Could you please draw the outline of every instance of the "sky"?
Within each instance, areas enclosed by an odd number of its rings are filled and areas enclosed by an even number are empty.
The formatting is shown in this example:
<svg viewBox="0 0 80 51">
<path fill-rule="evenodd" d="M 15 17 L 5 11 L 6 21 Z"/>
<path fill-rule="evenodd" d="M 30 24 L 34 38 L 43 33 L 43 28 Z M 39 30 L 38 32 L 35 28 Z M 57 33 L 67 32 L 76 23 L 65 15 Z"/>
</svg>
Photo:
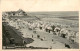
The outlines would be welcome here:
<svg viewBox="0 0 80 51">
<path fill-rule="evenodd" d="M 79 9 L 79 0 L 1 0 L 1 10 L 4 11 L 15 11 L 19 9 L 21 9 L 25 11 L 33 12 L 38 11 L 78 11 Z"/>
</svg>

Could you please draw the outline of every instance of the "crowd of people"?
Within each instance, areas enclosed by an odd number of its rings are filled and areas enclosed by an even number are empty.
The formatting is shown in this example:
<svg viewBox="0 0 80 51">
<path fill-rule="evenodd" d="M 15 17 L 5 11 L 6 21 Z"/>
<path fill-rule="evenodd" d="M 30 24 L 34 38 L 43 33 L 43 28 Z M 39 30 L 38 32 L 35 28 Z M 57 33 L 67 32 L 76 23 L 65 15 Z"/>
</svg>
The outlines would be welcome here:
<svg viewBox="0 0 80 51">
<path fill-rule="evenodd" d="M 79 33 L 80 32 L 76 32 L 71 30 L 65 29 L 71 27 L 68 25 L 65 26 L 65 25 L 57 23 L 53 23 L 42 21 L 37 20 L 33 21 L 30 20 L 30 21 L 18 19 L 9 19 L 9 23 L 8 21 L 9 25 L 10 25 L 14 27 L 16 27 L 16 29 L 20 29 L 18 30 L 23 29 L 25 29 L 23 28 L 31 30 L 35 30 L 34 33 L 36 33 L 36 30 L 39 29 L 46 32 L 51 33 L 51 32 L 55 35 L 59 36 L 63 38 L 65 38 L 73 42 L 75 42 L 79 43 L 77 39 L 79 36 L 78 37 Z"/>
</svg>

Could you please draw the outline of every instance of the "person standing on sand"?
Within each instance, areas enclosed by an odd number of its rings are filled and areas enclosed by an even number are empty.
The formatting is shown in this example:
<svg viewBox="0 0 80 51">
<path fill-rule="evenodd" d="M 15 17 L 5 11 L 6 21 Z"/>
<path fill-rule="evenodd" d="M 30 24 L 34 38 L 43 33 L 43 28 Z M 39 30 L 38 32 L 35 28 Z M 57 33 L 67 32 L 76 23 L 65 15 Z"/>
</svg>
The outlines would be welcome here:
<svg viewBox="0 0 80 51">
<path fill-rule="evenodd" d="M 40 35 L 37 35 L 37 38 L 40 38 Z"/>
<path fill-rule="evenodd" d="M 32 37 L 33 39 L 33 34 Z"/>
</svg>

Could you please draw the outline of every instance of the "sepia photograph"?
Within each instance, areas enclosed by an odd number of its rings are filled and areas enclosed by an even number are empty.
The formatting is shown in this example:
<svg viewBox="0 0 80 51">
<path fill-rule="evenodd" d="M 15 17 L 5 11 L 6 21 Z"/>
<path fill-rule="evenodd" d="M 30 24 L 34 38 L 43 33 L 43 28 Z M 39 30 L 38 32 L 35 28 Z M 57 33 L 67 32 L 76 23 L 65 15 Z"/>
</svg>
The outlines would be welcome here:
<svg viewBox="0 0 80 51">
<path fill-rule="evenodd" d="M 6 11 L 2 12 L 2 49 L 79 49 L 79 12 L 77 11 L 61 11 L 45 12 L 28 12 L 21 9 L 20 9 L 16 11 Z"/>
<path fill-rule="evenodd" d="M 79 19 L 80 14 L 79 7 L 80 9 L 79 4 L 80 6 L 79 1 L 80 0 L 0 0 L 0 7 L 1 5 L 0 10 L 1 8 L 0 14 L 1 12 L 0 17 L 0 45 L 1 45 L 0 48 L 1 48 L 0 51 L 10 51 L 8 50 L 13 51 L 11 50 L 16 51 L 26 51 L 24 50 L 30 51 L 34 51 L 32 50 L 39 51 L 79 51 L 80 49 L 80 43 L 79 45 L 80 41 L 79 42 L 80 38 L 79 36 L 80 36 L 79 32 L 80 32 L 79 22 L 80 18 Z"/>
</svg>

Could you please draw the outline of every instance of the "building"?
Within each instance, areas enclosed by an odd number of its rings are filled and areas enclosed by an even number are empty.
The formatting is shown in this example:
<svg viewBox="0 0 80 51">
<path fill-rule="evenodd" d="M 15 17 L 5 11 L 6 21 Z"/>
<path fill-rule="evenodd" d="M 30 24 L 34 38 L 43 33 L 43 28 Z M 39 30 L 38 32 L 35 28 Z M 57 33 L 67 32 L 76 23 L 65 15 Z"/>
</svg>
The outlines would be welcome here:
<svg viewBox="0 0 80 51">
<path fill-rule="evenodd" d="M 14 16 L 23 16 L 27 15 L 27 13 L 21 9 L 17 10 L 19 11 L 15 11 L 3 12 L 2 15 L 3 17 L 7 16 L 5 17 Z"/>
</svg>

